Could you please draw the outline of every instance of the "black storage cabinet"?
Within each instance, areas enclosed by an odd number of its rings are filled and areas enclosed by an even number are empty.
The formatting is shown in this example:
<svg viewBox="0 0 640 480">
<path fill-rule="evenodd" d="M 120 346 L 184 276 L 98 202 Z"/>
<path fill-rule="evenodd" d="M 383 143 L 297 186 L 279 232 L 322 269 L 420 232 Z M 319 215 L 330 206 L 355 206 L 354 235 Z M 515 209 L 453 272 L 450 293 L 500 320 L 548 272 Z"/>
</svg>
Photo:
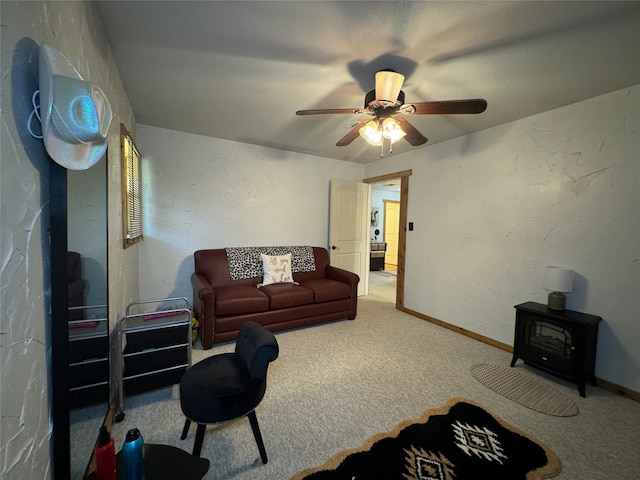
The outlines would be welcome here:
<svg viewBox="0 0 640 480">
<path fill-rule="evenodd" d="M 191 348 L 192 344 L 191 325 L 191 312 L 187 307 L 187 299 L 182 297 L 156 300 L 149 300 L 134 302 L 127 307 L 126 314 L 118 324 L 118 338 L 120 355 L 119 362 L 119 417 L 123 412 L 125 396 L 139 393 L 179 383 L 183 374 L 191 364 Z M 150 312 L 132 313 L 150 304 L 161 304 L 161 309 Z"/>
<path fill-rule="evenodd" d="M 525 363 L 575 383 L 578 387 L 581 396 L 585 397 L 585 384 L 588 379 L 592 385 L 596 385 L 595 370 L 598 324 L 602 319 L 600 317 L 570 310 L 558 311 L 550 309 L 545 305 L 533 302 L 527 302 L 516 306 L 516 322 L 514 340 L 514 352 L 510 367 L 515 365 L 518 358 L 522 359 Z"/>
</svg>

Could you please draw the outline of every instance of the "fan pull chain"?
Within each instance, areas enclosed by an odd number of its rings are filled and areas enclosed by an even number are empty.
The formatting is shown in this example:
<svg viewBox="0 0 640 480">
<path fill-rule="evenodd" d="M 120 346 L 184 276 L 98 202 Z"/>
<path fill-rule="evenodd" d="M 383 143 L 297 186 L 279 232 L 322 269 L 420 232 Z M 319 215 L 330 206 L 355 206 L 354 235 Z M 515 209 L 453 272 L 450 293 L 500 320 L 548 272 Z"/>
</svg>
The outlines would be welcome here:
<svg viewBox="0 0 640 480">
<path fill-rule="evenodd" d="M 380 158 L 384 158 L 384 148 L 385 140 L 383 139 L 381 147 L 381 151 Z M 393 152 L 393 142 L 389 141 L 389 154 L 390 156 Z"/>
</svg>

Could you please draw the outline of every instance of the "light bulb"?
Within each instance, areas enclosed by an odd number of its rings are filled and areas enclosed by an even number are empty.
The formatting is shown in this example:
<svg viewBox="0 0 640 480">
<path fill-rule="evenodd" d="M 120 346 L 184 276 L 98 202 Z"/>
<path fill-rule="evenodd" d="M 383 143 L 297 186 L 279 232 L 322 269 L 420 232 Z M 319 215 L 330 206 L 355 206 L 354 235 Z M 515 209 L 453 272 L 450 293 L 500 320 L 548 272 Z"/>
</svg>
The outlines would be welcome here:
<svg viewBox="0 0 640 480">
<path fill-rule="evenodd" d="M 359 133 L 369 144 L 374 146 L 378 146 L 382 145 L 383 141 L 383 134 L 378 121 L 372 120 L 365 124 L 361 129 L 360 127 Z"/>
<path fill-rule="evenodd" d="M 393 143 L 405 136 L 406 134 L 396 122 L 393 118 L 387 118 L 383 121 L 382 130 L 383 137 L 389 139 Z"/>
</svg>

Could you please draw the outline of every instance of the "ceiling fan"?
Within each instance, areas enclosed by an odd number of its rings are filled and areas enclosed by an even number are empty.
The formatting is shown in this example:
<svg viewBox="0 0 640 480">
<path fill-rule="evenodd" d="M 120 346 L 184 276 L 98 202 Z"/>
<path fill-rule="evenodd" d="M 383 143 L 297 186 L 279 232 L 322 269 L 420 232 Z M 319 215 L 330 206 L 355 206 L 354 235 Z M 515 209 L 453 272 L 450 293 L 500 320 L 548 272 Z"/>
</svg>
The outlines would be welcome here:
<svg viewBox="0 0 640 480">
<path fill-rule="evenodd" d="M 413 146 L 419 146 L 429 141 L 402 115 L 467 114 L 476 114 L 484 112 L 487 107 L 487 102 L 483 99 L 472 99 L 405 103 L 405 94 L 401 89 L 404 79 L 403 75 L 392 70 L 383 70 L 377 72 L 375 76 L 375 89 L 366 94 L 363 108 L 347 108 L 300 110 L 295 115 L 346 114 L 366 114 L 374 118 L 365 120 L 357 124 L 341 139 L 335 144 L 339 146 L 347 146 L 360 135 L 370 144 L 384 148 L 385 139 L 391 145 L 402 137 Z"/>
</svg>

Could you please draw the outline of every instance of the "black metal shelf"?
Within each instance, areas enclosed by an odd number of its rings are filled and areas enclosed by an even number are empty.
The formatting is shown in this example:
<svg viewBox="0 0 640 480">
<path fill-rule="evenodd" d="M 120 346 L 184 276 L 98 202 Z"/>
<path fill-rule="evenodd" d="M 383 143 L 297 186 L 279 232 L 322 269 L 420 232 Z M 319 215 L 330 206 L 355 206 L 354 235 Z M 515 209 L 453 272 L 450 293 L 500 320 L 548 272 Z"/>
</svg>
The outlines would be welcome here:
<svg viewBox="0 0 640 480">
<path fill-rule="evenodd" d="M 191 345 L 191 312 L 188 308 L 188 300 L 182 297 L 137 301 L 127 306 L 126 313 L 118 324 L 118 401 L 116 421 L 124 419 L 124 400 L 125 396 L 139 393 L 179 383 L 182 375 L 191 364 L 192 358 Z M 151 307 L 155 309 L 149 312 L 135 312 L 138 310 Z"/>
</svg>

